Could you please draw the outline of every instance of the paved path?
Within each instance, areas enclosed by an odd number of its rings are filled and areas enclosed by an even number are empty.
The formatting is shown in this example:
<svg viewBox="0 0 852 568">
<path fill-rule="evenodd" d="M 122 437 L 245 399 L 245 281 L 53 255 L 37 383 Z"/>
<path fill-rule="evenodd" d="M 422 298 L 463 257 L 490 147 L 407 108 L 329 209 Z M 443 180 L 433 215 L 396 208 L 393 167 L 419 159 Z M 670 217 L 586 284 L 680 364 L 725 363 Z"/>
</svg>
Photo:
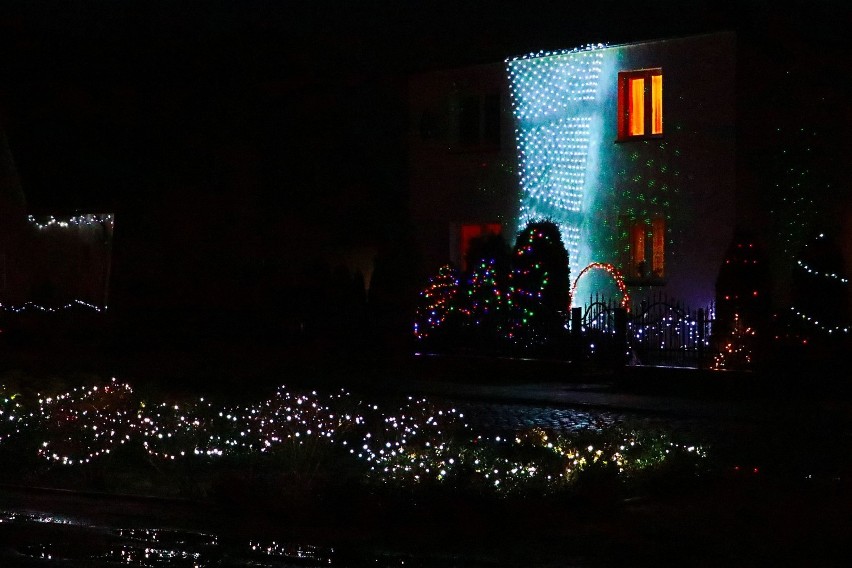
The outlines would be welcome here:
<svg viewBox="0 0 852 568">
<path fill-rule="evenodd" d="M 399 382 L 396 388 L 399 393 L 416 393 L 430 398 L 448 401 L 461 409 L 473 426 L 485 432 L 515 431 L 537 426 L 568 432 L 621 425 L 665 431 L 681 441 L 710 446 L 721 461 L 730 465 L 744 464 L 787 478 L 808 477 L 846 480 L 852 470 L 852 459 L 845 450 L 852 446 L 852 406 L 849 401 L 817 397 L 788 398 L 756 397 L 733 400 L 700 400 L 687 397 L 623 393 L 608 385 L 551 383 L 500 385 L 488 385 L 419 380 Z M 794 448 L 807 448 L 807 451 L 789 451 Z"/>
<path fill-rule="evenodd" d="M 797 415 L 819 414 L 852 421 L 852 403 L 842 400 L 801 398 L 781 400 L 769 396 L 737 399 L 702 399 L 670 395 L 648 394 L 637 394 L 620 391 L 612 385 L 587 383 L 478 384 L 425 380 L 402 380 L 391 386 L 399 394 L 417 394 L 453 400 L 470 400 L 582 409 L 592 409 L 636 413 L 644 413 L 683 418 L 701 418 L 725 420 L 771 421 L 789 418 L 792 412 Z"/>
</svg>

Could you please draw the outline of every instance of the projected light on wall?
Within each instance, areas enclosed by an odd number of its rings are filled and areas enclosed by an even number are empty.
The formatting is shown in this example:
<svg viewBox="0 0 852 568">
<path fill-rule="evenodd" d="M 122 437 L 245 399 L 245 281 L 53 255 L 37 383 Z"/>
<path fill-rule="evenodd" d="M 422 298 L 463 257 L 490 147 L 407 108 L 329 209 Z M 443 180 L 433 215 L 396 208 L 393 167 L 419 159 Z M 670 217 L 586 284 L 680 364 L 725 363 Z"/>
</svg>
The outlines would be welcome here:
<svg viewBox="0 0 852 568">
<path fill-rule="evenodd" d="M 516 139 L 520 168 L 521 203 L 519 209 L 519 229 L 531 221 L 550 220 L 558 225 L 569 254 L 571 273 L 578 274 L 581 260 L 581 230 L 583 223 L 583 204 L 589 157 L 590 141 L 599 108 L 595 103 L 603 62 L 602 43 L 570 51 L 554 53 L 544 52 L 508 61 L 507 66 L 510 81 L 513 112 L 516 123 Z"/>
</svg>

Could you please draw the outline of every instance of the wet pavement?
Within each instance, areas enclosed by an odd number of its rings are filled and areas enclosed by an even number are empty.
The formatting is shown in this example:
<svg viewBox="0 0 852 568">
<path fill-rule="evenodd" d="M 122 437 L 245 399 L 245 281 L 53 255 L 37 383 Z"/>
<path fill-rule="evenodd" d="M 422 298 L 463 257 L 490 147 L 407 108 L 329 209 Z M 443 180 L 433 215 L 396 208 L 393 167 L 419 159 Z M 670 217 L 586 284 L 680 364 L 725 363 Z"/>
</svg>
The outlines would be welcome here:
<svg viewBox="0 0 852 568">
<path fill-rule="evenodd" d="M 394 529 L 387 530 L 386 534 L 375 534 L 375 528 L 357 526 L 333 528 L 309 523 L 297 526 L 245 510 L 222 509 L 213 505 L 179 500 L 105 495 L 1 487 L 0 492 L 0 567 L 85 567 L 102 568 L 124 566 L 143 568 L 173 567 L 182 568 L 234 567 L 285 568 L 330 566 L 341 568 L 402 568 L 503 567 L 516 565 L 500 557 L 500 550 L 479 542 L 473 547 L 468 537 L 441 533 L 438 527 L 411 526 L 413 537 Z M 568 567 L 589 565 L 579 557 L 561 555 L 557 565 Z M 555 564 L 528 557 L 528 565 L 546 568 Z M 430 533 L 424 546 L 424 529 Z"/>
</svg>

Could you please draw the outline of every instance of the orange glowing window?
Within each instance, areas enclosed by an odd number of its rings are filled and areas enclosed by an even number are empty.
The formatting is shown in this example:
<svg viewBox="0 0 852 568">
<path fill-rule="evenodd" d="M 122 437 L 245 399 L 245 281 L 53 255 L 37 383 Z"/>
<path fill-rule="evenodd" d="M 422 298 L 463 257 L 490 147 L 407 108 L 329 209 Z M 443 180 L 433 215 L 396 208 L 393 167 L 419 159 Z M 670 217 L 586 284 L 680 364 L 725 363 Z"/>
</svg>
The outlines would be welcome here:
<svg viewBox="0 0 852 568">
<path fill-rule="evenodd" d="M 628 111 L 629 131 L 629 136 L 639 136 L 643 135 L 645 131 L 644 124 L 644 78 L 629 79 L 630 86 Z"/>
<path fill-rule="evenodd" d="M 620 72 L 618 78 L 618 140 L 627 140 L 642 137 L 663 135 L 663 116 L 662 73 L 661 69 L 645 69 L 634 71 Z"/>
<path fill-rule="evenodd" d="M 652 271 L 654 276 L 660 278 L 665 275 L 665 220 L 659 217 L 652 220 Z"/>
<path fill-rule="evenodd" d="M 624 259 L 629 262 L 626 272 L 629 276 L 643 281 L 647 283 L 664 278 L 665 274 L 665 220 L 661 217 L 655 217 L 649 220 L 636 220 L 624 219 L 629 231 L 629 239 L 627 247 L 628 257 Z"/>
<path fill-rule="evenodd" d="M 640 265 L 644 265 L 645 261 L 645 251 L 646 247 L 645 242 L 645 238 L 647 230 L 644 224 L 640 223 L 636 223 L 632 228 L 632 245 L 631 249 L 633 254 L 633 261 L 634 267 L 638 267 Z"/>
<path fill-rule="evenodd" d="M 490 235 L 498 235 L 502 233 L 502 226 L 498 223 L 486 223 L 482 224 L 465 224 L 460 227 L 460 261 L 463 270 L 467 270 L 467 258 L 473 240 L 479 238 Z"/>
<path fill-rule="evenodd" d="M 663 130 L 662 115 L 663 108 L 662 89 L 662 74 L 651 75 L 652 82 L 651 97 L 652 118 L 651 125 L 652 126 L 651 130 L 652 134 L 662 134 Z"/>
</svg>

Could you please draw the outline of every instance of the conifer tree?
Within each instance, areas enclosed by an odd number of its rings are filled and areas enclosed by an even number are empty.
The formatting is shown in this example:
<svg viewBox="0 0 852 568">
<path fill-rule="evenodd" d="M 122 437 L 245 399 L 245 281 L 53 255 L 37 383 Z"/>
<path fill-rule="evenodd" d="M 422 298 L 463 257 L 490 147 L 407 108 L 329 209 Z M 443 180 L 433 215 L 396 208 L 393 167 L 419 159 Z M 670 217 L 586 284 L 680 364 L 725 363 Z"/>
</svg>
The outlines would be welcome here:
<svg viewBox="0 0 852 568">
<path fill-rule="evenodd" d="M 482 348 L 491 349 L 498 348 L 506 326 L 508 303 L 506 286 L 509 268 L 509 251 L 501 235 L 489 235 L 472 241 L 467 260 L 470 269 L 464 281 L 459 310 L 466 316 L 465 320 L 467 331 Z"/>
<path fill-rule="evenodd" d="M 508 334 L 513 341 L 525 346 L 543 345 L 557 338 L 563 327 L 564 313 L 568 306 L 570 273 L 568 256 L 557 225 L 550 221 L 530 222 L 518 237 L 512 258 L 512 266 L 509 282 L 509 293 L 511 305 L 511 316 Z"/>
<path fill-rule="evenodd" d="M 447 326 L 452 317 L 459 292 L 459 278 L 458 271 L 451 265 L 447 264 L 440 267 L 436 275 L 430 278 L 428 284 L 420 293 L 413 332 L 418 340 L 425 340 L 441 333 L 442 327 Z"/>
</svg>

